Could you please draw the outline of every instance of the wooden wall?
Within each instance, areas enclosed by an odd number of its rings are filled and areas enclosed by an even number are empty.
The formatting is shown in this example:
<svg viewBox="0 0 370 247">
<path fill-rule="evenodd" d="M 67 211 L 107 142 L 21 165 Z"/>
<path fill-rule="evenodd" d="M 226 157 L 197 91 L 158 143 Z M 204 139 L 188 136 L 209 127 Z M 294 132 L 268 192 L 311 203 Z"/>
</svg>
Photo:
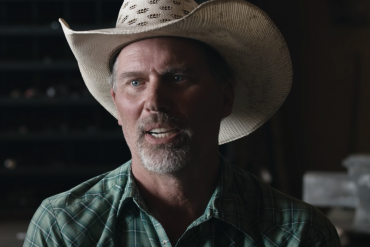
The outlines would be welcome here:
<svg viewBox="0 0 370 247">
<path fill-rule="evenodd" d="M 370 28 L 369 21 L 363 21 L 359 23 L 352 23 L 347 20 L 337 21 L 335 9 L 338 5 L 334 0 L 306 0 L 302 1 L 290 0 L 264 0 L 262 6 L 281 30 L 289 46 L 292 58 L 294 71 L 294 77 L 292 90 L 287 100 L 276 116 L 262 128 L 250 136 L 231 144 L 235 152 L 235 164 L 257 173 L 260 167 L 268 167 L 273 174 L 275 179 L 272 185 L 296 197 L 301 197 L 302 179 L 304 172 L 316 170 L 325 171 L 345 171 L 341 164 L 342 160 L 351 153 L 370 153 Z M 347 6 L 339 6 L 343 11 Z"/>
</svg>

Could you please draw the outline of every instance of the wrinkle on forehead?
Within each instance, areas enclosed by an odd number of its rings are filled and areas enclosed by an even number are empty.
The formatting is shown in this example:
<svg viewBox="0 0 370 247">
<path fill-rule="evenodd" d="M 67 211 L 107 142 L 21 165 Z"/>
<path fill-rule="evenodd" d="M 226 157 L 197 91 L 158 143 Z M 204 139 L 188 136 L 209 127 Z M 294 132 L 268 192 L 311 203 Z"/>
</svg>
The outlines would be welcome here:
<svg viewBox="0 0 370 247">
<path fill-rule="evenodd" d="M 153 48 L 154 46 L 158 47 L 167 47 L 165 48 L 171 47 L 172 50 L 180 49 L 180 51 L 184 51 L 184 49 L 188 50 L 189 48 L 193 50 L 193 52 L 198 54 L 200 57 L 204 57 L 205 53 L 202 43 L 198 41 L 190 39 L 178 37 L 158 37 L 154 38 L 150 38 L 134 42 L 124 47 L 119 53 L 118 57 L 123 53 L 127 53 L 127 50 L 132 50 L 133 53 L 138 52 L 143 53 L 147 53 L 152 56 Z M 174 53 L 169 55 L 174 56 Z M 156 54 L 159 55 L 161 54 Z"/>
<path fill-rule="evenodd" d="M 129 45 L 122 49 L 118 57 L 118 61 L 119 73 L 121 73 L 123 77 L 126 77 L 125 73 L 139 72 L 163 74 L 176 72 L 181 73 L 194 73 L 202 63 L 201 60 L 205 61 L 204 51 L 200 44 L 192 40 L 180 38 L 161 37 L 163 38 L 155 38 L 138 41 Z M 192 65 L 182 62 L 182 56 L 189 56 L 193 58 L 197 66 Z M 147 59 L 143 59 L 144 56 Z"/>
</svg>

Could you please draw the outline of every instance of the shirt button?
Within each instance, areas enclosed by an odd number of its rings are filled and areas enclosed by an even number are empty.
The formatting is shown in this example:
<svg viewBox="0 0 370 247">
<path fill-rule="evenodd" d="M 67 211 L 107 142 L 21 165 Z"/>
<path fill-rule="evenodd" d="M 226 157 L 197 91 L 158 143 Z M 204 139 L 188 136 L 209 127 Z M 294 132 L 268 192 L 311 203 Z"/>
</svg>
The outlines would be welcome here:
<svg viewBox="0 0 370 247">
<path fill-rule="evenodd" d="M 166 240 L 163 240 L 162 243 L 164 245 L 166 245 Z"/>
</svg>

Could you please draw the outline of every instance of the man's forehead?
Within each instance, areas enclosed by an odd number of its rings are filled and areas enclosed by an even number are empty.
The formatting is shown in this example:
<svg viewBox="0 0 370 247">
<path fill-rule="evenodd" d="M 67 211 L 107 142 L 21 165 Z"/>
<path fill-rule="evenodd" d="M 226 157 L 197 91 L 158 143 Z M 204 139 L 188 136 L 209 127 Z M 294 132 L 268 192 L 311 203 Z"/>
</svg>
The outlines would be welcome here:
<svg viewBox="0 0 370 247">
<path fill-rule="evenodd" d="M 158 43 L 162 43 L 164 42 L 168 44 L 172 44 L 170 43 L 176 44 L 180 43 L 184 44 L 195 45 L 201 46 L 202 43 L 200 41 L 192 39 L 182 37 L 172 36 L 160 36 L 156 37 L 151 37 L 139 40 L 137 40 L 125 46 L 120 50 L 122 50 L 128 47 L 133 46 L 140 44 L 150 44 L 158 42 Z"/>
<path fill-rule="evenodd" d="M 160 48 L 163 50 L 168 50 L 172 52 L 172 53 L 177 52 L 183 52 L 185 53 L 192 52 L 198 55 L 198 56 L 202 56 L 204 50 L 201 42 L 194 40 L 186 38 L 178 37 L 155 37 L 136 41 L 122 48 L 117 56 L 125 56 L 129 55 L 134 52 L 146 53 L 150 54 L 156 48 Z"/>
<path fill-rule="evenodd" d="M 189 72 L 195 69 L 195 65 L 202 61 L 204 57 L 204 51 L 200 43 L 190 39 L 173 37 L 156 37 L 135 42 L 123 48 L 117 58 L 118 60 L 118 67 L 134 71 L 139 70 L 144 66 L 147 70 L 151 63 L 152 64 L 161 65 L 161 72 L 169 72 L 176 71 Z"/>
<path fill-rule="evenodd" d="M 205 52 L 207 45 L 199 41 L 192 39 L 180 37 L 168 36 L 163 36 L 159 37 L 151 37 L 146 39 L 138 40 L 122 47 L 111 57 L 109 65 L 112 72 L 114 64 L 118 64 L 117 62 L 120 57 L 124 57 L 129 53 L 126 53 L 127 49 L 125 48 L 136 50 L 134 49 L 140 47 L 142 53 L 148 52 L 146 53 L 150 55 L 154 43 L 165 44 L 166 47 L 171 46 L 172 43 L 176 48 L 176 46 L 181 50 L 188 52 L 191 50 L 195 51 L 197 57 L 200 61 L 202 56 L 205 57 Z M 146 52 L 142 47 L 147 47 Z M 131 55 L 135 57 L 134 54 Z"/>
</svg>

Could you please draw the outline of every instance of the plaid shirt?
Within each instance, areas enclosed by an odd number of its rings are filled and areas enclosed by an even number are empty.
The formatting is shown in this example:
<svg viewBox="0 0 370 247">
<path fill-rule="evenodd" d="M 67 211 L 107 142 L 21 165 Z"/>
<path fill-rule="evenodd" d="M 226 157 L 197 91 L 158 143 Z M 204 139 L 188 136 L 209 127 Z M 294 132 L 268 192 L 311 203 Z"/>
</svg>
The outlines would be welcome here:
<svg viewBox="0 0 370 247">
<path fill-rule="evenodd" d="M 339 238 L 334 227 L 324 215 L 317 209 L 307 204 L 283 194 L 260 181 L 250 174 L 221 161 L 221 174 L 219 183 L 203 215 L 192 223 L 178 241 L 176 246 L 321 246 L 340 246 Z M 131 161 L 111 172 L 98 176 L 64 193 L 59 194 L 44 200 L 31 221 L 24 244 L 24 246 L 147 246 L 169 247 L 171 244 L 162 226 L 155 218 L 151 216 L 135 184 L 131 170 Z"/>
</svg>

